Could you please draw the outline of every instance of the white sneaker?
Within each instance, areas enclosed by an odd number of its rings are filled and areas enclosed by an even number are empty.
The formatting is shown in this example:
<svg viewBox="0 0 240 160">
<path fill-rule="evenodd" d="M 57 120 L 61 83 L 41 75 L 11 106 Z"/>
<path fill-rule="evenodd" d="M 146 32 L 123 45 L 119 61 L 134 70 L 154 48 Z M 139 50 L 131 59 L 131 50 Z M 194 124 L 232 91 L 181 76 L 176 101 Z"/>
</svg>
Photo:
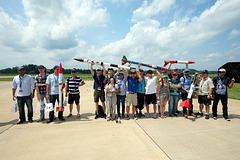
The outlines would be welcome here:
<svg viewBox="0 0 240 160">
<path fill-rule="evenodd" d="M 213 117 L 214 120 L 218 119 L 216 118 L 218 117 Z"/>
</svg>

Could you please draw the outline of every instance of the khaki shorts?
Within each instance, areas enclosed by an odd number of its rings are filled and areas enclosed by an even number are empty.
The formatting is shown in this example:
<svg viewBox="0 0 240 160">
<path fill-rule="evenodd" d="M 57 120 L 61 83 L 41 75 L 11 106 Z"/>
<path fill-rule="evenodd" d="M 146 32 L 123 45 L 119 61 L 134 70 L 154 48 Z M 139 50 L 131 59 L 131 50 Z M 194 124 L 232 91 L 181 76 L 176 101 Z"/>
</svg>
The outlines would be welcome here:
<svg viewBox="0 0 240 160">
<path fill-rule="evenodd" d="M 126 97 L 126 105 L 129 106 L 132 104 L 134 106 L 138 105 L 137 104 L 137 93 L 132 94 L 132 93 L 127 92 Z"/>
</svg>

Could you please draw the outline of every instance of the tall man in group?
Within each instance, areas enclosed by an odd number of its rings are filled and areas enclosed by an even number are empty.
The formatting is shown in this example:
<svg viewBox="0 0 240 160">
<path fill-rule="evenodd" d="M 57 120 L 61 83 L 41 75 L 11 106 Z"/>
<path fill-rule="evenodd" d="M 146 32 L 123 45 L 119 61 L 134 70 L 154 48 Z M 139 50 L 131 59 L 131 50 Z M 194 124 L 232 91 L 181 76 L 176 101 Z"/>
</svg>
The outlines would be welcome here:
<svg viewBox="0 0 240 160">
<path fill-rule="evenodd" d="M 13 80 L 12 91 L 13 100 L 15 100 L 16 97 L 19 110 L 19 117 L 20 121 L 16 124 L 20 124 L 26 121 L 25 115 L 24 106 L 26 103 L 28 110 L 28 120 L 31 124 L 33 122 L 32 117 L 33 117 L 33 113 L 32 100 L 34 97 L 35 89 L 35 85 L 33 79 L 30 75 L 26 74 L 25 73 L 25 69 L 22 67 L 18 67 L 18 71 L 19 75 L 15 76 Z M 17 90 L 17 97 L 15 96 L 16 92 Z"/>
<path fill-rule="evenodd" d="M 57 65 L 55 65 L 53 69 L 54 71 L 54 73 L 49 75 L 47 78 L 46 82 L 47 86 L 46 93 L 47 97 L 53 105 L 53 109 L 54 108 L 56 100 L 57 101 L 59 105 L 59 94 L 63 94 L 63 92 L 59 93 L 59 66 Z M 49 123 L 53 122 L 54 118 L 54 110 L 49 112 L 49 120 L 46 122 Z M 65 121 L 65 119 L 63 117 L 63 111 L 58 111 L 58 117 L 59 121 Z M 63 75 L 62 77 L 62 86 L 61 90 L 62 92 L 65 86 L 65 79 Z M 63 97 L 62 99 L 62 105 L 63 103 Z"/>
<path fill-rule="evenodd" d="M 227 88 L 232 88 L 235 81 L 235 79 L 234 78 L 230 79 L 229 77 L 225 76 L 226 72 L 227 71 L 223 68 L 222 68 L 218 70 L 218 76 L 214 78 L 213 79 L 213 83 L 215 87 L 214 88 L 214 92 L 213 96 L 214 100 L 212 109 L 213 113 L 213 118 L 216 119 L 217 119 L 217 108 L 219 100 L 221 100 L 223 113 L 223 116 L 225 120 L 230 121 L 229 117 L 228 116 L 228 105 L 227 107 L 228 101 L 228 95 Z"/>
</svg>

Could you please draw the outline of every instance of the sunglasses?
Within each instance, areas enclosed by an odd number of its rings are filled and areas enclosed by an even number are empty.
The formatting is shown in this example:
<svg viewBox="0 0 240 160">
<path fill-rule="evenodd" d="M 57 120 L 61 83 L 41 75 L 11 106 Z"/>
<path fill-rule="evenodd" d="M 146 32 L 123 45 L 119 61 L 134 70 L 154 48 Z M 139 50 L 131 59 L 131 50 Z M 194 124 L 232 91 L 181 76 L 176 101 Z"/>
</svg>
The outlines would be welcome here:
<svg viewBox="0 0 240 160">
<path fill-rule="evenodd" d="M 76 71 L 72 71 L 71 73 L 76 73 Z"/>
</svg>

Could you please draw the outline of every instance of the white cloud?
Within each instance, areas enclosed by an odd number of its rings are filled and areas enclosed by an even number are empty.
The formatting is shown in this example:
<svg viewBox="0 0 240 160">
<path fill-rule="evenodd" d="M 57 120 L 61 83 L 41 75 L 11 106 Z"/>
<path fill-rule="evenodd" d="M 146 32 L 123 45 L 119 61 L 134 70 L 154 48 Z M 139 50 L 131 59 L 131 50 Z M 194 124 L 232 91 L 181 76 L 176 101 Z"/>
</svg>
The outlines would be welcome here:
<svg viewBox="0 0 240 160">
<path fill-rule="evenodd" d="M 144 1 L 141 7 L 135 10 L 133 13 L 132 21 L 135 22 L 141 20 L 143 20 L 147 18 L 150 18 L 155 15 L 159 14 L 159 12 L 163 12 L 163 13 L 170 9 L 170 8 L 175 2 L 175 0 L 153 0 L 153 2 L 149 4 L 148 1 L 144 0 Z"/>
<path fill-rule="evenodd" d="M 229 39 L 227 40 L 233 39 L 240 35 L 240 30 L 237 30 L 236 29 L 232 30 L 229 34 L 227 39 Z"/>
<path fill-rule="evenodd" d="M 189 53 L 188 50 L 230 29 L 240 25 L 239 19 L 240 15 L 239 5 L 240 1 L 239 0 L 231 1 L 219 0 L 211 8 L 206 10 L 198 17 L 190 18 L 186 17 L 180 20 L 171 22 L 168 27 L 164 27 L 160 28 L 160 22 L 152 19 L 150 17 L 162 10 L 157 8 L 154 12 L 150 8 L 158 1 L 153 1 L 150 5 L 145 1 L 140 8 L 133 12 L 133 19 L 138 20 L 138 18 L 143 18 L 137 22 L 130 28 L 130 32 L 125 37 L 125 38 L 119 41 L 113 42 L 99 49 L 90 50 L 89 53 L 96 53 L 101 56 L 101 58 L 107 57 L 110 61 L 117 62 L 115 58 L 125 55 L 136 60 L 144 60 L 145 62 L 149 62 L 161 65 L 166 58 L 172 58 L 173 53 L 182 53 L 175 57 L 177 59 L 189 59 L 199 61 L 199 55 L 192 55 L 195 53 Z M 221 53 L 217 54 L 210 54 L 207 59 L 217 58 Z M 206 61 L 202 61 L 203 66 L 208 65 Z"/>
<path fill-rule="evenodd" d="M 36 0 L 34 1 L 22 0 L 24 11 L 26 17 L 23 22 L 21 18 L 16 19 L 12 18 L 1 8 L 0 11 L 0 45 L 1 52 L 4 50 L 9 55 L 1 58 L 0 69 L 10 65 L 11 64 L 7 63 L 7 57 L 11 56 L 16 57 L 15 55 L 19 56 L 11 65 L 18 65 L 24 63 L 34 63 L 38 64 L 43 62 L 50 63 L 55 62 L 58 58 L 62 61 L 66 60 L 83 50 L 86 45 L 85 41 L 79 38 L 78 34 L 81 34 L 83 28 L 90 27 L 105 27 L 109 19 L 109 15 L 105 7 L 99 7 L 99 3 L 93 0 L 67 0 L 69 1 L 61 0 L 56 1 L 54 0 Z"/>
</svg>

